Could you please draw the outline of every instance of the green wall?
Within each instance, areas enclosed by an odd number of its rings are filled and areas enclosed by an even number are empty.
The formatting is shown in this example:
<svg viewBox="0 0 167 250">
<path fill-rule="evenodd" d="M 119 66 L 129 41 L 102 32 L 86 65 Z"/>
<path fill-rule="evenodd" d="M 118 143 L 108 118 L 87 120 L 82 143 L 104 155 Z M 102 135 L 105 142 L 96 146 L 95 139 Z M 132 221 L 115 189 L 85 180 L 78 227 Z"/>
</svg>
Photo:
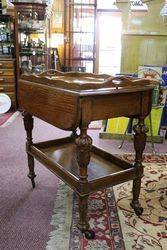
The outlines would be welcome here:
<svg viewBox="0 0 167 250">
<path fill-rule="evenodd" d="M 120 9 L 122 12 L 123 29 L 122 36 L 122 44 L 121 67 L 121 73 L 133 73 L 137 71 L 139 65 L 147 64 L 156 65 L 162 65 L 167 64 L 167 24 L 160 15 L 160 11 L 164 5 L 164 1 L 160 0 L 154 0 L 148 3 L 148 12 L 146 13 L 140 14 L 128 11 L 129 7 L 129 3 L 122 3 L 118 4 Z"/>
</svg>

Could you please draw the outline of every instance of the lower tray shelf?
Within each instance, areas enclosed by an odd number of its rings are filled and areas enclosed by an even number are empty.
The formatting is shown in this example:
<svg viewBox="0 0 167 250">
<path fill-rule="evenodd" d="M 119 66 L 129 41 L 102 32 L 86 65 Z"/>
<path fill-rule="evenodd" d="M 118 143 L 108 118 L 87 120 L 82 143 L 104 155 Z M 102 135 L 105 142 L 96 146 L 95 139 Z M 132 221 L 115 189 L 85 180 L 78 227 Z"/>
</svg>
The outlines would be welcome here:
<svg viewBox="0 0 167 250">
<path fill-rule="evenodd" d="M 76 152 L 76 146 L 73 140 L 70 137 L 62 139 L 35 144 L 32 145 L 29 153 L 43 163 L 54 173 L 64 181 L 68 183 L 73 189 L 77 189 L 78 192 L 80 192 L 79 165 L 78 167 Z M 122 160 L 94 146 L 92 146 L 90 163 L 87 168 L 88 178 L 88 186 L 92 191 L 97 190 L 103 187 L 110 186 L 135 178 L 135 169 L 133 165 Z"/>
</svg>

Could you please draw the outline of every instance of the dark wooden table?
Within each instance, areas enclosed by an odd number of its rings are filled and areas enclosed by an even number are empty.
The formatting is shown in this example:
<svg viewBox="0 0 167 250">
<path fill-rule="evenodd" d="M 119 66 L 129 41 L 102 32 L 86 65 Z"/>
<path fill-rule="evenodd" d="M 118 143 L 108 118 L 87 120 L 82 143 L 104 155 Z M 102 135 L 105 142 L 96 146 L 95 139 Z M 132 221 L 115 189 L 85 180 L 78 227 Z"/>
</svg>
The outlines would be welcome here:
<svg viewBox="0 0 167 250">
<path fill-rule="evenodd" d="M 27 134 L 27 141 L 26 146 L 28 158 L 29 173 L 28 176 L 31 180 L 34 188 L 35 186 L 34 178 L 36 177 L 34 170 L 34 157 L 42 163 L 55 174 L 72 188 L 78 194 L 79 200 L 79 217 L 78 228 L 84 233 L 87 238 L 94 238 L 94 233 L 90 228 L 87 218 L 87 202 L 89 194 L 101 189 L 115 185 L 129 180 L 133 180 L 133 197 L 131 205 L 138 217 L 142 214 L 143 210 L 139 202 L 141 179 L 143 175 L 142 154 L 145 147 L 147 129 L 144 124 L 144 120 L 151 110 L 151 101 L 153 85 L 148 79 L 138 79 L 122 77 L 112 77 L 108 75 L 98 75 L 86 73 L 75 73 L 73 72 L 63 73 L 56 71 L 49 71 L 37 76 L 24 76 L 19 80 L 18 91 L 18 98 L 19 108 L 24 111 L 24 124 Z M 138 118 L 138 123 L 134 127 L 134 147 L 136 155 L 134 164 L 128 163 L 92 145 L 92 139 L 87 133 L 88 127 L 91 121 L 106 119 L 121 116 L 133 118 Z M 33 121 L 33 115 L 61 129 L 66 130 L 73 131 L 72 135 L 66 138 L 38 143 L 33 143 L 32 139 Z M 80 130 L 80 134 L 75 133 L 78 127 Z"/>
</svg>

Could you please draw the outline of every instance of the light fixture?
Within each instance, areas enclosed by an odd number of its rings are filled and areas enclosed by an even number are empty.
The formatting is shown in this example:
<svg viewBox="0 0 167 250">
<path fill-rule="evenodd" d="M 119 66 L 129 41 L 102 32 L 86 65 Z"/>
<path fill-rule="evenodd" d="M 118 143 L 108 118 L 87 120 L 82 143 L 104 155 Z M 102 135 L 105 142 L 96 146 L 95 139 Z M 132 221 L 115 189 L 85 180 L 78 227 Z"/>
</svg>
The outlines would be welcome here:
<svg viewBox="0 0 167 250">
<path fill-rule="evenodd" d="M 160 12 L 161 17 L 162 16 L 164 24 L 165 23 L 167 23 L 167 0 L 165 0 L 165 3 L 163 7 Z"/>
<path fill-rule="evenodd" d="M 165 5 L 163 7 L 160 12 L 160 15 L 164 17 L 167 17 L 167 1 L 165 1 Z"/>
<path fill-rule="evenodd" d="M 143 4 L 141 0 L 131 0 L 130 3 L 131 1 L 131 5 L 136 7 L 137 6 L 143 6 Z"/>
<path fill-rule="evenodd" d="M 130 10 L 135 11 L 142 11 L 143 13 L 148 12 L 148 7 L 146 3 L 144 2 L 142 1 L 144 0 L 130 0 Z M 152 0 L 149 0 L 146 2 L 150 1 Z"/>
</svg>

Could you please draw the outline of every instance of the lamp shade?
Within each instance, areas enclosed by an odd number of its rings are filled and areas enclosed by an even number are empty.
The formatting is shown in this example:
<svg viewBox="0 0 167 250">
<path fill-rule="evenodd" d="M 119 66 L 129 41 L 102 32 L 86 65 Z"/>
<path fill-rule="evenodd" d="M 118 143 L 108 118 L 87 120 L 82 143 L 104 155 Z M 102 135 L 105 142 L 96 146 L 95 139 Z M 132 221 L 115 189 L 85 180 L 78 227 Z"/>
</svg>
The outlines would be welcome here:
<svg viewBox="0 0 167 250">
<path fill-rule="evenodd" d="M 165 3 L 165 4 L 161 10 L 160 13 L 161 16 L 167 16 L 167 3 Z"/>
</svg>

